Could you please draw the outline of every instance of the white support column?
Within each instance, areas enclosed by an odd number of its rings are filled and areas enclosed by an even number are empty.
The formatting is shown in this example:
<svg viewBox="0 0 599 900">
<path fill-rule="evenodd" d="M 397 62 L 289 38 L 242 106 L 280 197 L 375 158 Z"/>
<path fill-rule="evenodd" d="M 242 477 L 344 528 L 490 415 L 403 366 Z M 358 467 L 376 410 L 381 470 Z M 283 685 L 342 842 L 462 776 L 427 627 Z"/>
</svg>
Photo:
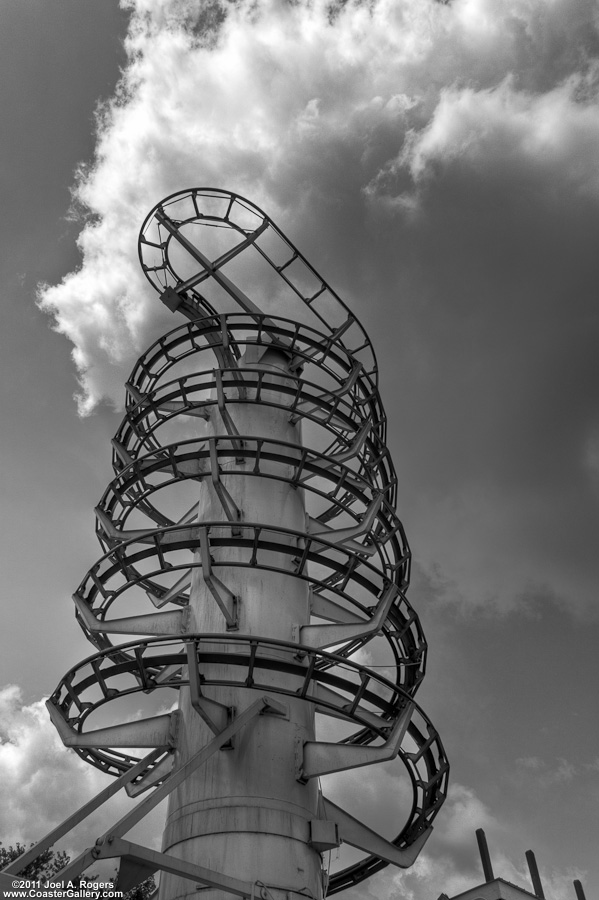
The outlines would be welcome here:
<svg viewBox="0 0 599 900">
<path fill-rule="evenodd" d="M 308 703 L 290 700 L 288 718 L 269 716 L 256 717 L 235 739 L 232 748 L 218 752 L 171 794 L 162 850 L 184 860 L 248 882 L 264 882 L 274 900 L 290 900 L 303 890 L 306 897 L 323 898 L 321 856 L 310 844 L 310 821 L 317 816 L 317 782 L 302 784 L 295 779 L 294 756 L 297 742 L 314 741 L 314 712 Z M 211 571 L 237 599 L 238 633 L 290 641 L 294 626 L 310 623 L 309 586 L 293 576 L 291 557 L 285 563 L 289 575 L 221 564 L 241 558 L 241 550 L 212 549 Z M 229 476 L 222 470 L 219 478 L 204 479 L 200 487 L 199 522 L 221 520 L 224 528 L 243 527 L 243 521 L 304 530 L 305 514 L 302 492 L 281 481 L 262 477 Z M 225 413 L 232 419 L 238 432 L 299 443 L 299 425 L 290 424 L 288 413 L 255 403 L 243 404 L 228 396 Z M 180 689 L 180 723 L 175 765 L 181 765 L 214 737 L 212 729 L 194 707 L 189 687 Z M 197 570 L 192 583 L 190 632 L 227 633 L 227 620 L 201 570 Z M 233 709 L 233 717 L 253 703 L 255 691 L 224 687 L 205 692 L 209 700 Z M 199 896 L 194 882 L 163 872 L 159 900 Z M 289 377 L 287 355 L 277 350 L 268 350 L 255 367 Z M 223 509 L 221 484 L 241 514 L 241 523 L 228 521 Z M 208 426 L 210 434 L 227 436 L 227 427 L 218 411 Z M 230 895 L 218 889 L 201 890 L 202 900 L 226 900 Z M 272 672 L 272 682 L 275 687 L 285 676 Z M 224 676 L 228 667 L 219 667 Z"/>
</svg>

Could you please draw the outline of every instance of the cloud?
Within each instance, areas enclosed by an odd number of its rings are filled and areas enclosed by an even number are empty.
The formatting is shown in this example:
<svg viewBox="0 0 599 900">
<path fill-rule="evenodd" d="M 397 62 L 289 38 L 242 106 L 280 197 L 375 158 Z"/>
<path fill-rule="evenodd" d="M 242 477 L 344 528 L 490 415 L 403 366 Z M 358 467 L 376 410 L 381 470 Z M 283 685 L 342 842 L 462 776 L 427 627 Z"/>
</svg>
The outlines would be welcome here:
<svg viewBox="0 0 599 900">
<path fill-rule="evenodd" d="M 245 192 L 293 225 L 296 236 L 310 225 L 315 206 L 329 203 L 355 217 L 361 191 L 373 195 L 393 170 L 398 177 L 421 179 L 439 158 L 476 157 L 478 166 L 506 166 L 506 157 L 528 159 L 536 166 L 544 155 L 547 176 L 577 160 L 575 182 L 597 186 L 597 164 L 593 153 L 598 125 L 591 106 L 596 93 L 589 60 L 596 43 L 596 10 L 592 2 L 557 2 L 460 0 L 447 7 L 432 0 L 340 4 L 334 17 L 327 2 L 283 4 L 268 0 L 255 4 L 210 4 L 210 15 L 183 1 L 129 2 L 132 18 L 127 44 L 129 60 L 116 98 L 99 112 L 96 160 L 82 170 L 75 198 L 92 216 L 80 235 L 83 266 L 57 286 L 43 287 L 40 302 L 75 346 L 74 357 L 82 382 L 81 409 L 89 412 L 103 397 L 121 403 L 120 381 L 148 335 L 169 320 L 143 282 L 136 258 L 136 234 L 147 209 L 165 194 L 191 183 L 226 185 Z"/>
<path fill-rule="evenodd" d="M 592 74 L 576 73 L 551 90 L 539 95 L 517 89 L 514 76 L 510 74 L 496 87 L 481 90 L 451 88 L 443 89 L 431 120 L 423 130 L 411 134 L 399 159 L 402 166 L 407 164 L 415 182 L 434 176 L 439 166 L 460 160 L 476 172 L 484 169 L 487 177 L 500 177 L 507 167 L 523 170 L 528 178 L 544 186 L 549 178 L 557 178 L 575 197 L 596 196 L 599 191 L 599 173 L 594 151 L 599 131 L 599 121 L 596 111 L 596 84 L 598 72 L 594 70 Z"/>
<path fill-rule="evenodd" d="M 598 93 L 599 15 L 594 0 L 452 0 L 407 0 L 217 3 L 202 6 L 181 0 L 127 0 L 132 19 L 126 43 L 128 59 L 116 97 L 99 110 L 96 158 L 81 170 L 74 195 L 83 219 L 79 243 L 83 263 L 59 284 L 41 286 L 38 303 L 72 344 L 80 381 L 79 408 L 86 415 L 104 400 L 120 408 L 127 373 L 147 343 L 177 323 L 143 279 L 135 251 L 139 226 L 155 201 L 191 184 L 225 187 L 246 195 L 271 215 L 368 324 L 380 360 L 393 450 L 400 474 L 401 511 L 423 568 L 442 572 L 447 600 L 496 609 L 512 608 L 527 594 L 550 597 L 586 616 L 593 615 L 598 568 L 592 537 L 599 524 L 595 443 L 599 425 L 593 388 L 599 377 L 595 296 L 598 271 L 594 236 L 599 225 Z"/>
<path fill-rule="evenodd" d="M 42 700 L 24 706 L 20 689 L 13 684 L 0 690 L 0 717 L 2 733 L 0 748 L 0 761 L 2 801 L 0 805 L 0 831 L 4 844 L 13 843 L 18 840 L 25 843 L 38 839 L 55 824 L 73 812 L 82 797 L 100 789 L 100 774 L 80 761 L 76 755 L 65 750 L 50 722 Z"/>
<path fill-rule="evenodd" d="M 475 830 L 480 827 L 484 828 L 489 838 L 498 841 L 504 830 L 472 789 L 458 783 L 453 782 L 442 814 L 436 819 L 433 833 L 417 861 L 409 870 L 403 871 L 390 866 L 360 886 L 347 892 L 348 900 L 391 900 L 399 895 L 409 900 L 429 900 L 436 897 L 443 891 L 451 896 L 473 886 L 482 880 L 475 835 Z M 354 784 L 354 790 L 363 790 L 359 785 Z M 373 770 L 381 768 L 377 766 L 369 771 L 369 780 Z"/>
<path fill-rule="evenodd" d="M 26 845 L 39 840 L 107 785 L 111 779 L 81 760 L 74 752 L 64 747 L 50 721 L 43 698 L 28 704 L 24 703 L 21 689 L 16 685 L 8 685 L 0 689 L 0 839 L 5 847 L 20 842 Z M 74 830 L 58 841 L 56 849 L 67 851 L 72 857 L 90 845 L 130 808 L 132 802 L 122 791 Z M 140 825 L 135 838 L 153 848 L 162 827 L 163 810 L 159 809 Z"/>
<path fill-rule="evenodd" d="M 524 850 L 521 861 L 515 862 L 502 851 L 502 843 L 519 832 L 517 823 L 509 828 L 499 822 L 472 789 L 453 781 L 445 808 L 436 821 L 433 834 L 414 866 L 404 871 L 389 867 L 373 877 L 359 887 L 347 891 L 347 900 L 395 900 L 398 896 L 410 900 L 430 900 L 444 893 L 451 897 L 481 884 L 484 880 L 475 834 L 476 828 L 483 828 L 487 837 L 491 853 L 494 875 L 530 891 L 530 876 L 524 862 Z M 549 895 L 559 900 L 572 900 L 572 879 L 582 877 L 573 871 L 552 870 L 539 866 L 545 888 L 550 887 Z M 521 847 L 526 840 L 526 835 L 521 836 Z"/>
<path fill-rule="evenodd" d="M 543 768 L 545 765 L 544 761 L 538 757 L 534 756 L 532 757 L 524 757 L 516 759 L 516 764 L 522 767 L 533 771 L 537 771 Z"/>
<path fill-rule="evenodd" d="M 516 759 L 516 765 L 535 774 L 541 787 L 548 787 L 553 784 L 568 783 L 578 774 L 577 768 L 574 764 L 562 757 L 557 759 L 557 765 L 551 766 L 545 761 L 537 757 L 525 757 Z"/>
</svg>

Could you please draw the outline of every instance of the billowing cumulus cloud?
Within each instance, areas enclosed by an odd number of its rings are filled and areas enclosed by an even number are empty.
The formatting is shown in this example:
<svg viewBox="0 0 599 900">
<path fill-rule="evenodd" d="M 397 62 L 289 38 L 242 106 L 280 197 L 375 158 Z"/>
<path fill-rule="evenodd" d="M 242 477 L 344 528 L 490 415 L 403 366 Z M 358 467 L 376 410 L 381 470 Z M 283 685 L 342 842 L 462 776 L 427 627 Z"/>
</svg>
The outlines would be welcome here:
<svg viewBox="0 0 599 900">
<path fill-rule="evenodd" d="M 161 197 L 188 185 L 207 185 L 237 190 L 265 209 L 368 323 L 380 358 L 408 533 L 427 572 L 437 568 L 445 597 L 502 610 L 524 595 L 549 596 L 577 611 L 590 611 L 598 573 L 591 537 L 598 524 L 595 448 L 598 426 L 594 387 L 598 379 L 594 298 L 598 274 L 595 241 L 599 219 L 599 112 L 599 14 L 594 0 L 417 0 L 277 2 L 197 4 L 180 0 L 127 0 L 132 19 L 127 40 L 128 62 L 116 97 L 99 112 L 96 158 L 79 176 L 75 205 L 87 218 L 80 234 L 81 268 L 40 292 L 40 303 L 71 343 L 80 379 L 80 410 L 87 414 L 103 399 L 120 406 L 126 374 L 146 342 L 176 323 L 144 280 L 136 256 L 137 232 L 146 213 Z"/>
<path fill-rule="evenodd" d="M 76 197 L 93 217 L 81 234 L 82 269 L 41 294 L 44 307 L 55 312 L 59 328 L 72 339 L 83 382 L 84 410 L 105 396 L 116 399 L 107 367 L 130 363 L 152 315 L 135 259 L 135 239 L 142 217 L 154 201 L 185 184 L 219 184 L 246 191 L 300 232 L 314 217 L 309 201 L 318 193 L 339 206 L 354 207 L 365 189 L 371 195 L 392 175 L 414 182 L 439 161 L 458 159 L 479 166 L 541 165 L 552 178 L 558 169 L 581 190 L 597 188 L 597 165 L 592 152 L 598 126 L 592 105 L 596 95 L 591 56 L 597 48 L 596 9 L 591 2 L 566 3 L 505 0 L 494 5 L 478 0 L 443 5 L 432 0 L 344 4 L 304 3 L 212 4 L 212 14 L 199 13 L 194 3 L 129 2 L 133 15 L 127 46 L 130 60 L 116 100 L 100 112 L 96 163 L 82 174 Z"/>
<path fill-rule="evenodd" d="M 0 709 L 1 725 L 0 762 L 2 801 L 0 805 L 0 831 L 4 843 L 13 843 L 18 840 L 25 843 L 38 839 L 59 821 L 69 815 L 82 802 L 81 798 L 94 793 L 100 789 L 99 773 L 79 760 L 75 754 L 66 752 L 50 722 L 43 701 L 24 706 L 18 686 L 10 685 L 0 690 Z"/>
<path fill-rule="evenodd" d="M 24 702 L 20 688 L 14 684 L 0 688 L 0 840 L 5 847 L 19 842 L 27 846 L 32 842 L 36 842 L 104 788 L 111 780 L 79 758 L 73 751 L 65 749 L 50 721 L 43 699 L 29 704 Z M 89 846 L 131 807 L 132 802 L 122 791 L 59 841 L 54 849 L 65 850 L 72 858 Z M 156 846 L 156 835 L 161 832 L 164 810 L 160 808 L 138 826 L 137 839 L 149 846 Z M 115 867 L 112 863 L 107 863 L 109 875 Z"/>
</svg>

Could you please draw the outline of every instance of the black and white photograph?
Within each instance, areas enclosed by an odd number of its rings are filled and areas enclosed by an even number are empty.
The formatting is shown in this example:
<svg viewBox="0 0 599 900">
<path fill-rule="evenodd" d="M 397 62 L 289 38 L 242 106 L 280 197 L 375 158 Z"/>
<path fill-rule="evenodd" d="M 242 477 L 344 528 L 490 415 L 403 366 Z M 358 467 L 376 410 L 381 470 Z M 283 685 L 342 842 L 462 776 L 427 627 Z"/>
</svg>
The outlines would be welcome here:
<svg viewBox="0 0 599 900">
<path fill-rule="evenodd" d="M 0 0 L 0 572 L 0 891 L 6 897 L 116 897 L 128 900 L 325 900 L 594 900 L 599 891 L 599 11 L 596 0 Z"/>
</svg>

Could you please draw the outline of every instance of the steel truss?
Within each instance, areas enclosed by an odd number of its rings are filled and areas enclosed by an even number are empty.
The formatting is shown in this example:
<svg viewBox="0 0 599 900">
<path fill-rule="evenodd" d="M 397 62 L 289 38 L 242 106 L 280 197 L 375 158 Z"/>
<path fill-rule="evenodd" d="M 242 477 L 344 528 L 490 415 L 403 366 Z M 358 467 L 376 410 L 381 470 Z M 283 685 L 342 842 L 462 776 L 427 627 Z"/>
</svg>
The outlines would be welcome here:
<svg viewBox="0 0 599 900">
<path fill-rule="evenodd" d="M 302 785 L 325 774 L 399 757 L 412 783 L 413 801 L 393 842 L 376 834 L 320 794 L 314 818 L 305 822 L 304 842 L 319 853 L 344 841 L 366 852 L 364 859 L 331 876 L 324 890 L 329 896 L 359 882 L 390 863 L 411 865 L 430 833 L 433 821 L 446 795 L 449 768 L 439 735 L 413 699 L 425 672 L 426 644 L 419 619 L 406 597 L 411 553 L 396 511 L 397 478 L 386 443 L 386 416 L 378 393 L 376 357 L 362 324 L 260 209 L 232 192 L 196 188 L 169 197 L 154 209 L 142 227 L 139 246 L 142 268 L 166 305 L 189 320 L 161 338 L 140 357 L 126 385 L 126 412 L 113 442 L 114 477 L 96 508 L 97 535 L 105 553 L 87 574 L 74 595 L 78 622 L 98 652 L 66 673 L 47 704 L 64 744 L 117 781 L 4 873 L 13 874 L 121 787 L 131 795 L 151 793 L 61 874 L 71 879 L 101 857 L 121 857 L 119 884 L 124 891 L 158 869 L 240 897 L 300 896 L 298 887 L 243 881 L 125 841 L 126 831 L 218 751 L 235 746 L 236 735 L 259 715 L 285 719 L 298 700 L 314 715 L 347 723 L 347 733 L 338 743 L 304 739 L 295 746 L 295 778 Z M 245 599 L 243 592 L 228 585 L 274 574 L 306 587 L 311 616 L 292 625 L 287 640 L 240 631 Z M 213 737 L 182 765 L 176 754 L 181 711 L 97 728 L 98 712 L 109 703 L 134 695 L 139 699 L 167 689 L 190 692 L 191 704 Z M 239 498 L 252 479 L 303 494 L 306 511 L 303 528 L 247 520 Z M 251 406 L 275 410 L 292 425 L 303 424 L 303 440 L 239 433 L 237 419 Z M 192 591 L 200 582 L 222 614 L 222 632 L 198 633 L 191 610 Z M 220 504 L 221 517 L 206 519 L 197 503 L 181 510 L 171 497 L 191 494 L 196 484 L 208 484 Z M 383 640 L 386 676 L 357 663 L 352 656 L 376 638 Z M 259 283 L 263 302 L 278 309 L 284 301 L 298 320 L 267 314 L 237 285 Z M 240 712 L 214 699 L 222 688 L 256 699 Z M 260 364 L 273 349 L 286 361 L 286 372 Z M 134 747 L 150 749 L 148 756 L 132 754 Z M 219 253 L 207 252 L 218 236 Z M 213 425 L 201 437 L 202 420 Z"/>
</svg>

